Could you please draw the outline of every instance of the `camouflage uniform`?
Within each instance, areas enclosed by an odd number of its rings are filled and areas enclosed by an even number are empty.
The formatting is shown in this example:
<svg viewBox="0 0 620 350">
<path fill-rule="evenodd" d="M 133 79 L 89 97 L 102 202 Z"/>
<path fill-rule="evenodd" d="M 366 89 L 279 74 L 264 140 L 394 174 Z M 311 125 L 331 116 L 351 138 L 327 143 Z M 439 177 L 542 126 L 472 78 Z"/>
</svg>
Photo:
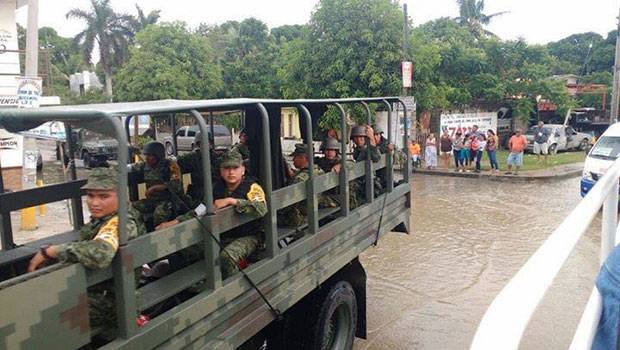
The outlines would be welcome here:
<svg viewBox="0 0 620 350">
<path fill-rule="evenodd" d="M 376 171 L 377 180 L 381 186 L 379 192 L 383 193 L 383 190 L 387 188 L 387 168 L 383 168 Z M 381 136 L 380 142 L 378 143 L 376 147 L 380 154 L 390 154 L 390 151 L 388 147 L 388 142 L 385 137 Z"/>
<path fill-rule="evenodd" d="M 178 203 L 179 199 L 189 200 L 185 197 L 181 180 L 181 171 L 176 161 L 168 159 L 161 159 L 154 168 L 143 162 L 137 163 L 132 165 L 132 171 L 136 171 L 143 174 L 147 190 L 155 185 L 165 184 L 167 189 L 164 191 L 154 193 L 143 199 L 133 202 L 133 207 L 142 214 L 153 214 L 153 219 L 154 227 L 175 217 L 175 212 L 189 205 L 191 203 Z"/>
<path fill-rule="evenodd" d="M 238 143 L 234 145 L 231 150 L 237 151 L 240 155 L 241 153 L 242 158 L 244 161 L 249 159 L 250 157 L 250 151 L 248 145 Z"/>
<path fill-rule="evenodd" d="M 56 250 L 59 261 L 79 263 L 90 269 L 102 269 L 109 266 L 118 248 L 119 231 L 118 227 L 119 221 L 117 212 L 102 218 L 91 218 L 89 223 L 81 227 L 79 241 L 57 245 Z M 88 292 L 89 300 L 91 327 L 105 326 L 103 336 L 107 338 L 111 337 L 116 324 L 113 282 L 107 281 L 89 288 Z M 86 185 L 82 189 L 103 190 L 118 190 L 118 185 L 116 173 L 113 169 L 103 168 L 96 168 L 90 174 Z M 126 230 L 128 239 L 135 238 L 146 233 L 144 226 L 137 218 L 136 212 L 129 207 Z"/>
<path fill-rule="evenodd" d="M 238 271 L 238 264 L 243 265 L 248 257 L 258 248 L 260 242 L 259 237 L 262 232 L 261 220 L 254 220 L 222 234 L 221 241 L 226 252 L 220 251 L 220 257 L 223 279 Z M 215 183 L 213 191 L 214 200 L 231 197 L 237 199 L 236 212 L 258 219 L 264 216 L 267 212 L 267 206 L 264 191 L 258 183 L 249 177 L 245 177 L 234 191 L 230 191 L 225 181 L 221 178 Z M 237 152 L 232 150 L 221 157 L 220 167 L 239 167 L 242 163 L 241 155 Z M 204 254 L 204 245 L 189 247 L 185 253 L 186 257 L 193 259 L 201 258 Z M 191 212 L 178 217 L 177 220 L 184 221 L 191 219 L 195 214 Z"/>
<path fill-rule="evenodd" d="M 350 182 L 350 208 L 353 209 L 357 207 L 363 203 L 365 199 L 365 178 L 359 178 Z M 353 159 L 357 162 L 361 162 L 366 160 L 368 155 L 367 152 L 367 146 L 370 151 L 370 158 L 372 162 L 378 162 L 381 158 L 381 154 L 378 148 L 369 144 L 362 146 L 354 146 Z M 381 185 L 377 178 L 373 176 L 376 191 L 380 191 Z"/>
<path fill-rule="evenodd" d="M 292 227 L 298 227 L 302 225 L 306 222 L 307 214 L 307 207 L 305 201 L 302 201 L 280 210 L 278 221 L 285 226 Z M 294 184 L 307 181 L 310 179 L 310 170 L 307 168 L 297 169 L 288 185 Z M 338 203 L 332 198 L 323 194 L 320 194 L 318 200 L 319 208 L 337 207 Z M 297 144 L 295 150 L 291 155 L 292 156 L 299 154 L 307 154 L 307 147 L 303 144 Z M 313 172 L 314 176 L 318 176 L 324 173 L 322 170 L 315 165 Z"/>
</svg>

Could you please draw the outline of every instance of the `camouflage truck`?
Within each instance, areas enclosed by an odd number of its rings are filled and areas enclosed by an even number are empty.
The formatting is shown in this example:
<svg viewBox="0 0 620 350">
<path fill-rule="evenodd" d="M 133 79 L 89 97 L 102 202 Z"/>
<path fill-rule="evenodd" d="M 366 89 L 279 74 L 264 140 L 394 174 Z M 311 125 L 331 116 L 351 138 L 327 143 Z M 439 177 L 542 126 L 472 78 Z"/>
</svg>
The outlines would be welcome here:
<svg viewBox="0 0 620 350">
<path fill-rule="evenodd" d="M 86 128 L 112 137 L 118 141 L 119 226 L 118 249 L 109 268 L 93 270 L 76 263 L 57 263 L 26 274 L 27 262 L 43 244 L 76 241 L 78 231 L 83 224 L 82 203 L 84 179 L 78 179 L 72 166 L 71 181 L 4 194 L 0 172 L 0 208 L 2 249 L 0 255 L 0 349 L 71 349 L 86 348 L 123 349 L 182 348 L 193 349 L 351 349 L 355 337 L 366 337 L 366 273 L 357 257 L 389 231 L 409 232 L 410 213 L 410 165 L 407 161 L 401 174 L 394 174 L 391 157 L 383 155 L 379 162 L 363 161 L 326 174 L 311 174 L 308 181 L 285 185 L 286 167 L 280 144 L 280 108 L 293 107 L 299 109 L 301 134 L 308 149 L 312 150 L 313 128 L 329 106 L 335 106 L 340 113 L 340 130 L 347 130 L 345 106 L 357 104 L 364 105 L 371 121 L 370 103 L 390 113 L 399 98 L 370 98 L 311 100 L 270 100 L 246 99 L 179 101 L 171 100 L 15 110 L 0 110 L 0 126 L 14 132 L 26 130 L 50 120 L 64 122 L 67 126 Z M 264 190 L 268 211 L 261 221 L 264 245 L 245 269 L 224 279 L 220 270 L 218 239 L 231 229 L 246 223 L 249 219 L 230 208 L 214 211 L 211 177 L 203 176 L 205 215 L 128 240 L 127 227 L 128 200 L 136 200 L 141 179 L 128 171 L 128 138 L 121 119 L 132 115 L 148 114 L 152 116 L 189 115 L 194 117 L 203 137 L 201 146 L 208 145 L 206 115 L 212 111 L 241 111 L 249 134 L 250 170 Z M 9 213 L 28 207 L 62 200 L 72 201 L 72 231 L 21 245 L 14 244 Z M 90 326 L 87 290 L 105 281 L 113 281 L 116 313 L 115 337 L 104 342 L 97 338 L 103 330 Z M 203 253 L 200 259 L 184 267 L 143 283 L 135 280 L 135 269 L 156 262 L 192 246 L 199 247 Z M 284 227 L 278 223 L 278 210 L 300 202 L 308 207 L 306 224 L 294 228 Z M 363 180 L 365 201 L 353 209 L 349 207 L 349 182 Z M 318 195 L 337 188 L 340 206 L 319 209 Z M 373 189 L 374 171 L 387 168 L 388 186 L 377 196 Z M 202 159 L 203 174 L 210 174 L 210 152 L 204 151 Z M 149 312 L 150 322 L 139 326 L 135 316 Z M 205 288 L 196 292 L 187 292 L 201 280 Z M 341 141 L 341 154 L 347 154 L 348 140 Z"/>
</svg>

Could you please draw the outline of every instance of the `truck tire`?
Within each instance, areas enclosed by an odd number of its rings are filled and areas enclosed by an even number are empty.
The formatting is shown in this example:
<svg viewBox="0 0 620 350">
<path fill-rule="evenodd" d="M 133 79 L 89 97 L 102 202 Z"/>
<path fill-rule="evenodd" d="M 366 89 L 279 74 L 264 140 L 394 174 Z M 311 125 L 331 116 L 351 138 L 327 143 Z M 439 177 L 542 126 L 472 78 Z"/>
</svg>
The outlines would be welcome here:
<svg viewBox="0 0 620 350">
<path fill-rule="evenodd" d="M 548 154 L 553 155 L 557 154 L 557 144 L 553 144 L 549 146 L 548 150 Z"/>
<path fill-rule="evenodd" d="M 84 165 L 85 168 L 89 168 L 93 167 L 93 160 L 91 156 L 88 152 L 84 151 L 82 155 L 82 158 Z"/>
<path fill-rule="evenodd" d="M 308 350 L 331 350 L 352 349 L 355 334 L 357 319 L 357 303 L 354 290 L 350 283 L 346 281 L 339 281 L 330 287 L 326 293 L 320 293 L 316 300 L 314 317 L 310 320 L 311 326 L 307 328 L 304 337 L 303 349 Z"/>
<path fill-rule="evenodd" d="M 165 147 L 166 153 L 168 156 L 172 156 L 174 153 L 174 148 L 171 142 L 166 142 Z"/>
<path fill-rule="evenodd" d="M 580 151 L 582 151 L 586 150 L 589 144 L 589 140 L 586 138 L 584 138 L 580 143 L 578 149 Z"/>
</svg>

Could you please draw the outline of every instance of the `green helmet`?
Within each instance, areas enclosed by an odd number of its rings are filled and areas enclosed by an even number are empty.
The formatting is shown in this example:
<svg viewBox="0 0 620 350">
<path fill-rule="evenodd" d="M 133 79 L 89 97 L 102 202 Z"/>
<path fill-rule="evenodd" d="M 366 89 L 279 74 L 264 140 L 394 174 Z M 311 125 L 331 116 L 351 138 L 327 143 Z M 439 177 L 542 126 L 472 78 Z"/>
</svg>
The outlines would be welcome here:
<svg viewBox="0 0 620 350">
<path fill-rule="evenodd" d="M 161 160 L 165 158 L 165 149 L 164 145 L 160 142 L 156 141 L 151 141 L 147 143 L 144 146 L 142 153 L 146 155 L 152 155 L 156 157 L 157 159 Z"/>
<path fill-rule="evenodd" d="M 304 155 L 309 155 L 308 149 L 307 145 L 302 143 L 297 143 L 299 144 L 295 144 L 295 149 L 291 154 L 290 152 L 289 156 L 293 157 L 297 155 L 303 154 Z"/>
<path fill-rule="evenodd" d="M 88 190 L 118 190 L 118 181 L 117 174 L 115 168 L 98 167 L 93 169 L 90 173 L 88 177 L 87 183 L 81 189 Z"/>
<path fill-rule="evenodd" d="M 365 126 L 357 125 L 353 127 L 351 133 L 351 137 L 362 136 L 366 136 L 366 128 Z"/>
<path fill-rule="evenodd" d="M 329 137 L 324 141 L 322 149 L 323 148 L 325 150 L 334 150 L 339 151 L 341 147 L 340 148 L 340 143 L 335 139 L 331 137 Z"/>
</svg>

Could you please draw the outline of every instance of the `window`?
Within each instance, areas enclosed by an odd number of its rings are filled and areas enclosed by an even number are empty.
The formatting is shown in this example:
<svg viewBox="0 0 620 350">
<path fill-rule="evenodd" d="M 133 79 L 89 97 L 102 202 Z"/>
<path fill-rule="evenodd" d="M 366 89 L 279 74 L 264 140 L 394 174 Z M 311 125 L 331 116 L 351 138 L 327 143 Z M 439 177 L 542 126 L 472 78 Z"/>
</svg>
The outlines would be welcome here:
<svg viewBox="0 0 620 350">
<path fill-rule="evenodd" d="M 187 135 L 185 136 L 190 137 L 195 137 L 196 133 L 196 131 L 192 129 L 188 129 L 187 131 Z"/>
<path fill-rule="evenodd" d="M 185 134 L 185 129 L 179 129 L 176 134 L 177 138 L 179 136 L 184 136 Z"/>
</svg>

